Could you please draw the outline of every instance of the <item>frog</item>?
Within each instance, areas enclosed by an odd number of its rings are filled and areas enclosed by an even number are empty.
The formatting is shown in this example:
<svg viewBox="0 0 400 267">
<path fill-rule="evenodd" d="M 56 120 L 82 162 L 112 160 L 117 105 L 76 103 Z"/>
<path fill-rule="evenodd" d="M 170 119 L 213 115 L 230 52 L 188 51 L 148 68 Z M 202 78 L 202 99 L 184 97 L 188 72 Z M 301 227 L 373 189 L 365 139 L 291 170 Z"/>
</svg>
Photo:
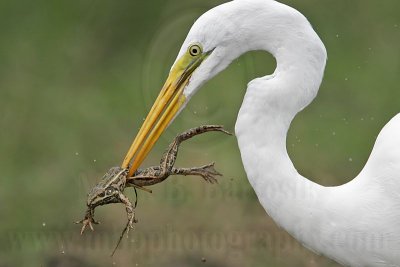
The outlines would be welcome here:
<svg viewBox="0 0 400 267">
<path fill-rule="evenodd" d="M 208 132 L 221 132 L 225 134 L 233 135 L 227 131 L 220 125 L 204 125 L 187 130 L 177 135 L 170 144 L 161 158 L 159 165 L 137 170 L 129 178 L 129 168 L 118 167 L 120 166 L 110 168 L 104 175 L 100 181 L 88 192 L 86 204 L 87 209 L 83 219 L 75 223 L 83 225 L 80 232 L 82 235 L 88 226 L 93 231 L 94 229 L 93 224 L 100 223 L 94 219 L 94 212 L 96 207 L 116 203 L 120 203 L 124 204 L 128 220 L 124 232 L 134 228 L 134 223 L 138 223 L 134 213 L 138 201 L 133 204 L 124 194 L 125 188 L 133 187 L 136 194 L 136 189 L 140 189 L 151 193 L 152 191 L 146 187 L 163 182 L 169 177 L 173 175 L 190 176 L 188 175 L 198 176 L 208 183 L 214 184 L 218 182 L 217 177 L 223 175 L 215 169 L 215 162 L 210 163 L 202 166 L 189 168 L 175 168 L 174 166 L 177 158 L 179 147 L 181 143 L 195 136 Z"/>
</svg>

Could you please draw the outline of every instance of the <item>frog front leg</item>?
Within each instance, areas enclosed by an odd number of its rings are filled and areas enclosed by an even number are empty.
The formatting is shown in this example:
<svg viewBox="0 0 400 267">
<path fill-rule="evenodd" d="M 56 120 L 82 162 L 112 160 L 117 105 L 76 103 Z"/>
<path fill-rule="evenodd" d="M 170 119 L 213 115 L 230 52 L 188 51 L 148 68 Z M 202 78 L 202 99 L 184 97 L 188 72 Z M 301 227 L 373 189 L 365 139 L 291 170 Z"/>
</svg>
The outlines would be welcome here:
<svg viewBox="0 0 400 267">
<path fill-rule="evenodd" d="M 82 224 L 82 227 L 80 233 L 82 235 L 88 225 L 93 232 L 94 230 L 92 223 L 93 224 L 99 224 L 99 222 L 95 221 L 94 218 L 94 208 L 90 207 L 89 206 L 85 214 L 84 219 L 83 219 L 80 221 L 74 222 L 77 224 Z"/>
</svg>

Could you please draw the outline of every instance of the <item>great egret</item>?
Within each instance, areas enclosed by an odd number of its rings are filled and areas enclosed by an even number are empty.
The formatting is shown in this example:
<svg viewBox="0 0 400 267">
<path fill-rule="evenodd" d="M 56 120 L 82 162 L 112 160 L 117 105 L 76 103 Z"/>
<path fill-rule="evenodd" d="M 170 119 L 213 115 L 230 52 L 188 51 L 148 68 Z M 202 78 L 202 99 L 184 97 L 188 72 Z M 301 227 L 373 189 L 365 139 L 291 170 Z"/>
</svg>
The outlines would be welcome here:
<svg viewBox="0 0 400 267">
<path fill-rule="evenodd" d="M 323 76 L 327 55 L 324 45 L 306 18 L 296 10 L 273 0 L 235 0 L 216 7 L 203 14 L 194 24 L 183 44 L 160 93 L 134 141 L 123 163 L 123 167 L 128 167 L 133 158 L 130 174 L 137 169 L 163 131 L 201 86 L 205 82 L 227 67 L 234 59 L 250 50 L 264 50 L 276 57 L 277 67 L 273 74 L 255 79 L 249 83 L 243 103 L 240 109 L 235 128 L 242 159 L 248 178 L 266 212 L 282 227 L 305 246 L 342 264 L 354 266 L 400 266 L 400 114 L 394 117 L 383 129 L 379 135 L 367 164 L 357 177 L 344 185 L 333 187 L 325 187 L 308 180 L 297 172 L 287 153 L 286 138 L 290 124 L 296 114 L 309 104 L 317 94 Z"/>
</svg>

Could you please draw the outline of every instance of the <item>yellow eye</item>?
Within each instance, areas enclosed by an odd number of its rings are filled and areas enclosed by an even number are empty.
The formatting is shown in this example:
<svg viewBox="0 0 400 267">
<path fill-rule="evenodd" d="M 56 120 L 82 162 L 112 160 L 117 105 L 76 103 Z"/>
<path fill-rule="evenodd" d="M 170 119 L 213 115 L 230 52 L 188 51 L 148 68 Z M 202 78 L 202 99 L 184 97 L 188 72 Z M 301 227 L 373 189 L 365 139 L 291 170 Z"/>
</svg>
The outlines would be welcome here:
<svg viewBox="0 0 400 267">
<path fill-rule="evenodd" d="M 201 54 L 202 53 L 202 49 L 200 45 L 198 44 L 194 44 L 190 46 L 188 50 L 191 56 L 197 56 Z"/>
</svg>

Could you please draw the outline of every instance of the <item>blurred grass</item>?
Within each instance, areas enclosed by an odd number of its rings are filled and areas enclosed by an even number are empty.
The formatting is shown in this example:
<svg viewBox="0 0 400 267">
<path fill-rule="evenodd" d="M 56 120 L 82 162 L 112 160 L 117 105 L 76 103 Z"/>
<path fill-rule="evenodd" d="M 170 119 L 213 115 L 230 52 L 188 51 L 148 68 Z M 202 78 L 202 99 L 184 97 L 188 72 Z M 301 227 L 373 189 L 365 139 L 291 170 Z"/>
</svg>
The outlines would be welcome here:
<svg viewBox="0 0 400 267">
<path fill-rule="evenodd" d="M 218 186 L 210 186 L 195 178 L 170 178 L 167 182 L 155 187 L 153 196 L 140 192 L 137 227 L 113 260 L 108 256 L 125 221 L 124 208 L 117 206 L 100 208 L 95 216 L 102 221 L 94 233 L 78 236 L 79 227 L 71 223 L 83 215 L 86 192 L 110 166 L 118 165 L 159 90 L 186 34 L 195 19 L 211 7 L 223 2 L 215 0 L 163 1 L 64 1 L 15 1 L 5 0 L 0 2 L 0 152 L 0 266 L 111 266 L 202 266 L 338 266 L 333 262 L 308 252 L 275 225 L 260 206 L 245 176 L 235 138 L 213 133 L 193 139 L 182 147 L 177 166 L 190 166 L 216 160 L 217 168 L 225 175 Z M 399 81 L 400 2 L 394 0 L 378 1 L 367 0 L 345 1 L 288 0 L 284 2 L 297 8 L 309 18 L 327 47 L 329 58 L 324 82 L 317 99 L 294 120 L 288 139 L 288 150 L 300 173 L 324 185 L 337 185 L 348 181 L 360 171 L 368 157 L 376 136 L 387 121 L 399 111 Z M 247 83 L 252 78 L 273 72 L 275 61 L 264 52 L 251 52 L 236 60 L 229 68 L 207 84 L 193 99 L 187 108 L 161 138 L 145 165 L 157 164 L 161 154 L 175 134 L 191 127 L 208 123 L 223 124 L 232 131 Z"/>
</svg>

